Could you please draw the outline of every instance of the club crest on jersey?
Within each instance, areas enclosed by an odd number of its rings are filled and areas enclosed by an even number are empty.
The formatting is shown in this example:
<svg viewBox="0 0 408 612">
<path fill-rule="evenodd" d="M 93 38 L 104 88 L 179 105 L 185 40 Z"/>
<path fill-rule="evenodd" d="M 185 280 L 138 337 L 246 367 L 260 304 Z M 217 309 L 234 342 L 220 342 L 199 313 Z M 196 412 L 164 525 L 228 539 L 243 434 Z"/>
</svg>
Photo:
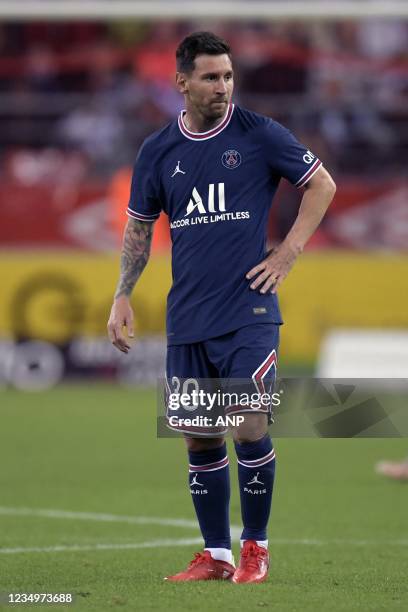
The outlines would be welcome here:
<svg viewBox="0 0 408 612">
<path fill-rule="evenodd" d="M 242 155 L 236 150 L 232 149 L 224 152 L 221 159 L 223 166 L 229 169 L 234 169 L 240 166 L 242 161 Z"/>
</svg>

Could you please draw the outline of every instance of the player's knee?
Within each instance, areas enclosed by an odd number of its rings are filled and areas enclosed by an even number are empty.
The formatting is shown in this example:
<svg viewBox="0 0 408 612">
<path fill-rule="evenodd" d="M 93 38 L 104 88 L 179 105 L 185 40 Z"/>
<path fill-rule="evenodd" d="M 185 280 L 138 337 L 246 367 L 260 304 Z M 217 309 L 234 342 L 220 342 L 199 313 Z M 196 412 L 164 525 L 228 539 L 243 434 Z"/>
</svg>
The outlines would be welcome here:
<svg viewBox="0 0 408 612">
<path fill-rule="evenodd" d="M 264 414 L 257 413 L 255 414 L 245 414 L 245 418 L 242 424 L 232 429 L 232 434 L 234 441 L 241 444 L 255 441 L 263 437 L 267 433 L 268 425 L 267 416 Z"/>
<path fill-rule="evenodd" d="M 188 450 L 195 452 L 200 452 L 217 448 L 224 444 L 224 437 L 210 438 L 194 438 L 186 436 L 185 439 Z"/>
</svg>

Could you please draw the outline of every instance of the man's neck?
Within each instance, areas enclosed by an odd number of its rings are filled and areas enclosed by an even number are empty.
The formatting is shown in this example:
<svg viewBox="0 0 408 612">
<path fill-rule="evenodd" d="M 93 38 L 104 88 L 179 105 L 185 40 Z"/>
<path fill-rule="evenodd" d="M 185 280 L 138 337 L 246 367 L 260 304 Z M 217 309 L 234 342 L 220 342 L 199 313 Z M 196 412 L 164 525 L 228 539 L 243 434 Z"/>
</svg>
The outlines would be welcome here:
<svg viewBox="0 0 408 612">
<path fill-rule="evenodd" d="M 183 116 L 183 121 L 186 128 L 191 132 L 197 133 L 210 131 L 218 126 L 225 118 L 228 112 L 228 106 L 225 113 L 222 117 L 214 119 L 210 119 L 187 108 L 186 112 Z"/>
</svg>

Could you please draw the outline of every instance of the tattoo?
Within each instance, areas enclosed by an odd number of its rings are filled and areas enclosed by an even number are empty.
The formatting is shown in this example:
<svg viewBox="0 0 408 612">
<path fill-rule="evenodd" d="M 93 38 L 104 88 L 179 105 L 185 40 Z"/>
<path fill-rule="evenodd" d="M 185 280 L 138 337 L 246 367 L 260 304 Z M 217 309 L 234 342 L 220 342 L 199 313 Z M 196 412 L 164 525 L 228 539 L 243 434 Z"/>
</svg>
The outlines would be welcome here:
<svg viewBox="0 0 408 612">
<path fill-rule="evenodd" d="M 149 258 L 154 223 L 150 222 L 141 222 L 129 217 L 124 235 L 121 256 L 121 270 L 120 279 L 116 290 L 115 297 L 116 298 L 123 294 L 129 297 Z"/>
</svg>

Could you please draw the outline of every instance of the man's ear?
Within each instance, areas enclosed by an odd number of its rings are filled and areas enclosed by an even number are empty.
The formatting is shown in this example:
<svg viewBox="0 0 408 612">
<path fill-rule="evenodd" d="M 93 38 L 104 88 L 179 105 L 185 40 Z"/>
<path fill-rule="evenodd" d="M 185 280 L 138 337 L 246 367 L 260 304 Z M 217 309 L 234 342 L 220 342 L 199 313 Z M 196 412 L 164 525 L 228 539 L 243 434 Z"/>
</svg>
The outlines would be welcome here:
<svg viewBox="0 0 408 612">
<path fill-rule="evenodd" d="M 176 72 L 176 86 L 179 92 L 179 93 L 184 94 L 188 91 L 186 74 L 181 72 Z"/>
</svg>

